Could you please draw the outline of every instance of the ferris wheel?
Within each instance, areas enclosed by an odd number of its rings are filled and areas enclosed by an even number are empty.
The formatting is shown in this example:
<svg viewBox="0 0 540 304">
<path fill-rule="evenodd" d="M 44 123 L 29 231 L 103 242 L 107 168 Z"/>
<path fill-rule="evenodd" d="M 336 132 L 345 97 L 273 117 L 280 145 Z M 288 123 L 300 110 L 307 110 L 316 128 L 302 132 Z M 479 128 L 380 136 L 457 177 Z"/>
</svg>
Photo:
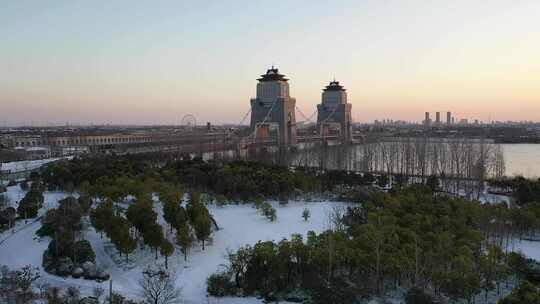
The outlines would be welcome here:
<svg viewBox="0 0 540 304">
<path fill-rule="evenodd" d="M 183 116 L 181 120 L 180 126 L 186 129 L 191 130 L 196 126 L 196 119 L 194 115 L 190 114 L 187 114 Z"/>
</svg>

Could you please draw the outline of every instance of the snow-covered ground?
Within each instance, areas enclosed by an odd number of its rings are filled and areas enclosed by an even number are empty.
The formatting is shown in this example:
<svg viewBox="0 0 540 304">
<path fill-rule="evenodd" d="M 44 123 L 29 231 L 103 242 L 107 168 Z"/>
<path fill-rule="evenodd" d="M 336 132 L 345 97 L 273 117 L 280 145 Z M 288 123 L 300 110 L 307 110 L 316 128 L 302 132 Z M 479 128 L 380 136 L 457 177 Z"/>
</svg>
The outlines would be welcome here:
<svg viewBox="0 0 540 304">
<path fill-rule="evenodd" d="M 204 252 L 197 243 L 190 253 L 186 263 L 178 248 L 173 256 L 169 258 L 169 267 L 176 271 L 178 279 L 177 284 L 182 290 L 182 297 L 186 303 L 263 303 L 255 298 L 209 298 L 206 294 L 206 280 L 208 276 L 224 267 L 227 252 L 248 244 L 252 245 L 259 241 L 272 240 L 278 241 L 295 233 L 306 235 L 308 231 L 321 232 L 329 227 L 328 216 L 335 206 L 345 206 L 345 203 L 333 202 L 291 202 L 287 205 L 281 206 L 274 202 L 273 204 L 277 211 L 277 221 L 271 222 L 260 215 L 252 205 L 228 205 L 223 207 L 209 206 L 210 211 L 221 229 L 215 232 Z M 41 268 L 42 254 L 48 245 L 49 239 L 40 240 L 34 233 L 42 226 L 39 220 L 24 224 L 21 220 L 16 227 L 15 232 L 9 231 L 0 234 L 0 265 L 6 265 L 14 269 L 30 264 L 40 267 L 43 280 L 50 284 L 62 287 L 78 286 L 82 294 L 91 294 L 94 287 L 99 286 L 107 290 L 109 282 L 99 283 L 83 279 L 63 278 L 48 274 Z M 91 226 L 85 232 L 85 238 L 90 241 L 95 252 L 97 265 L 109 273 L 113 281 L 113 289 L 129 297 L 136 298 L 140 296 L 138 282 L 143 268 L 147 265 L 163 265 L 165 260 L 161 256 L 155 261 L 153 251 L 137 249 L 133 257 L 132 266 L 115 262 L 117 254 L 106 237 L 102 239 Z M 45 206 L 40 213 L 56 206 L 58 200 L 69 194 L 57 192 L 45 192 Z M 8 195 L 12 201 L 18 201 L 25 195 L 18 186 L 8 187 Z M 304 221 L 301 215 L 304 208 L 310 209 L 311 217 L 308 221 Z M 162 223 L 161 203 L 156 203 L 156 210 Z M 173 234 L 168 237 L 173 239 Z"/>
<path fill-rule="evenodd" d="M 23 230 L 31 230 L 31 226 L 37 226 L 37 230 L 40 226 L 40 218 L 44 215 L 46 211 L 57 206 L 58 201 L 70 195 L 64 192 L 63 192 L 45 192 L 43 206 L 38 212 L 38 217 L 34 219 L 29 219 L 26 221 L 19 219 L 11 229 L 0 234 L 0 256 L 3 250 L 2 243 L 6 241 L 9 238 L 19 238 L 19 234 L 18 231 Z M 14 207 L 16 209 L 19 203 L 24 197 L 27 191 L 22 190 L 19 185 L 7 187 L 8 206 Z M 2 263 L 0 259 L 0 266 Z"/>
<path fill-rule="evenodd" d="M 260 215 L 252 205 L 227 205 L 223 207 L 209 206 L 210 211 L 220 226 L 220 230 L 215 232 L 205 251 L 202 251 L 200 245 L 196 244 L 185 262 L 178 248 L 173 256 L 169 258 L 169 267 L 175 270 L 178 278 L 177 286 L 181 287 L 184 303 L 220 303 L 227 304 L 238 303 L 249 304 L 262 303 L 262 301 L 253 297 L 245 298 L 214 298 L 206 296 L 206 280 L 209 275 L 224 268 L 227 253 L 247 244 L 252 245 L 259 241 L 272 240 L 278 241 L 284 238 L 289 238 L 292 233 L 299 233 L 305 236 L 308 231 L 320 232 L 329 228 L 328 217 L 334 207 L 344 207 L 345 203 L 333 202 L 291 202 L 287 205 L 281 206 L 274 202 L 273 204 L 277 211 L 277 221 L 271 222 Z M 82 279 L 63 278 L 46 273 L 41 266 L 43 252 L 49 244 L 49 239 L 39 239 L 35 233 L 41 226 L 40 220 L 30 220 L 26 223 L 19 220 L 14 230 L 6 231 L 0 234 L 0 265 L 8 265 L 12 270 L 30 264 L 40 268 L 43 282 L 60 287 L 77 286 L 83 295 L 90 295 L 96 285 L 108 290 L 109 281 L 101 283 Z M 102 268 L 111 275 L 114 290 L 132 298 L 140 297 L 138 281 L 143 268 L 148 265 L 164 265 L 164 258 L 160 256 L 156 261 L 153 251 L 138 248 L 130 257 L 130 262 L 126 264 L 106 237 L 102 238 L 89 224 L 83 236 L 90 241 L 95 252 L 97 265 Z M 526 241 L 515 241 L 513 250 L 522 251 L 525 255 L 540 261 L 540 242 Z M 69 195 L 63 192 L 44 192 L 44 207 L 39 212 L 40 217 L 48 209 L 56 207 L 58 201 Z M 24 197 L 25 193 L 18 185 L 8 187 L 8 198 L 13 206 Z M 162 217 L 162 207 L 154 195 L 156 213 L 161 224 L 168 228 Z M 304 221 L 301 216 L 304 207 L 310 209 L 311 217 L 308 221 Z M 174 240 L 174 235 L 167 233 L 169 239 Z"/>
<path fill-rule="evenodd" d="M 515 251 L 520 251 L 526 256 L 540 262 L 540 241 L 522 240 L 516 240 L 512 245 L 512 250 Z"/>
<path fill-rule="evenodd" d="M 4 163 L 0 163 L 0 171 L 6 171 L 12 173 L 27 171 L 36 169 L 48 163 L 60 160 L 61 158 L 48 158 L 46 159 L 35 160 L 17 161 Z"/>
<path fill-rule="evenodd" d="M 484 192 L 480 194 L 479 201 L 485 204 L 485 203 L 494 204 L 504 203 L 508 205 L 509 207 L 512 203 L 512 198 L 506 195 L 496 194 L 490 193 L 486 191 L 484 191 Z"/>
</svg>

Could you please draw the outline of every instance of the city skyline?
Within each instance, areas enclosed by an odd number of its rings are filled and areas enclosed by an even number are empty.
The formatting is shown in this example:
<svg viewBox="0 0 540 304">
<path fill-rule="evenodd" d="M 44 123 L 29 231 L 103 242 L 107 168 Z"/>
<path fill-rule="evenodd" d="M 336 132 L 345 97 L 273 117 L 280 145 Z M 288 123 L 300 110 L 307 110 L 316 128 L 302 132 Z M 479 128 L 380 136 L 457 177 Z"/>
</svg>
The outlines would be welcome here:
<svg viewBox="0 0 540 304">
<path fill-rule="evenodd" d="M 323 88 L 334 77 L 346 87 L 353 107 L 352 118 L 357 122 L 369 122 L 383 118 L 421 122 L 424 112 L 451 111 L 454 116 L 486 121 L 527 120 L 540 121 L 540 94 L 536 79 L 540 72 L 540 48 L 539 35 L 540 1 L 490 1 L 489 6 L 465 1 L 428 3 L 423 2 L 367 1 L 360 3 L 349 1 L 331 5 L 321 2 L 270 3 L 235 2 L 231 3 L 200 3 L 162 2 L 159 7 L 150 4 L 119 1 L 107 4 L 44 1 L 4 3 L 0 12 L 0 35 L 3 39 L 0 60 L 4 73 L 0 73 L 0 125 L 32 124 L 39 125 L 71 123 L 78 124 L 178 124 L 183 115 L 192 113 L 202 122 L 238 123 L 248 110 L 258 76 L 273 64 L 290 79 L 291 96 L 296 97 L 298 107 L 308 116 L 315 110 Z"/>
</svg>

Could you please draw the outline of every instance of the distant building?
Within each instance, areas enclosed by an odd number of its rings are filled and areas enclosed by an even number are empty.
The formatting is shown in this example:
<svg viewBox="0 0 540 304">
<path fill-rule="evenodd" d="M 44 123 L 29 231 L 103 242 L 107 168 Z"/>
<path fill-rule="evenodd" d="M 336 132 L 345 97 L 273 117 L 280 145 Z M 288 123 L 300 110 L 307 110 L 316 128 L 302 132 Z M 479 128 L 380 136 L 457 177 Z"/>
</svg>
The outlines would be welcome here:
<svg viewBox="0 0 540 304">
<path fill-rule="evenodd" d="M 450 111 L 449 111 L 445 114 L 447 114 L 446 117 L 447 115 L 446 120 L 446 122 L 449 126 L 452 122 L 452 115 Z"/>
<path fill-rule="evenodd" d="M 440 112 L 436 112 L 436 119 L 435 123 L 436 125 L 440 125 L 441 123 L 441 121 Z"/>
<path fill-rule="evenodd" d="M 23 156 L 24 155 L 26 159 L 31 159 L 33 160 L 47 158 L 51 157 L 51 152 L 49 148 L 47 147 L 39 147 L 35 146 L 27 147 L 22 147 L 20 146 L 15 148 L 16 151 L 21 151 Z"/>
<path fill-rule="evenodd" d="M 430 125 L 430 114 L 429 112 L 425 112 L 425 116 L 424 123 L 427 127 L 428 126 Z"/>
</svg>

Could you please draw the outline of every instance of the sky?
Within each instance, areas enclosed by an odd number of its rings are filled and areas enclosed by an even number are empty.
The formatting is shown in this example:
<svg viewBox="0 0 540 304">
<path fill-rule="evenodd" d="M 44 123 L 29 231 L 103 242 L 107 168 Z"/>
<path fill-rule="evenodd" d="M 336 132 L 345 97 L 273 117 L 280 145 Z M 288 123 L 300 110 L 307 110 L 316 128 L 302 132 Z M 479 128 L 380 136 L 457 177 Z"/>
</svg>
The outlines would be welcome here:
<svg viewBox="0 0 540 304">
<path fill-rule="evenodd" d="M 301 1 L 83 1 L 74 0 L 37 1 L 0 1 L 0 125 L 101 124 L 179 124 L 184 115 L 193 114 L 199 123 L 239 123 L 249 110 L 249 101 L 255 94 L 256 78 L 273 64 L 290 79 L 290 92 L 302 112 L 309 116 L 321 100 L 321 90 L 334 77 L 346 87 L 355 122 L 364 122 L 385 119 L 421 121 L 425 111 L 451 111 L 459 118 L 490 120 L 540 120 L 540 1 L 401 0 Z"/>
</svg>

